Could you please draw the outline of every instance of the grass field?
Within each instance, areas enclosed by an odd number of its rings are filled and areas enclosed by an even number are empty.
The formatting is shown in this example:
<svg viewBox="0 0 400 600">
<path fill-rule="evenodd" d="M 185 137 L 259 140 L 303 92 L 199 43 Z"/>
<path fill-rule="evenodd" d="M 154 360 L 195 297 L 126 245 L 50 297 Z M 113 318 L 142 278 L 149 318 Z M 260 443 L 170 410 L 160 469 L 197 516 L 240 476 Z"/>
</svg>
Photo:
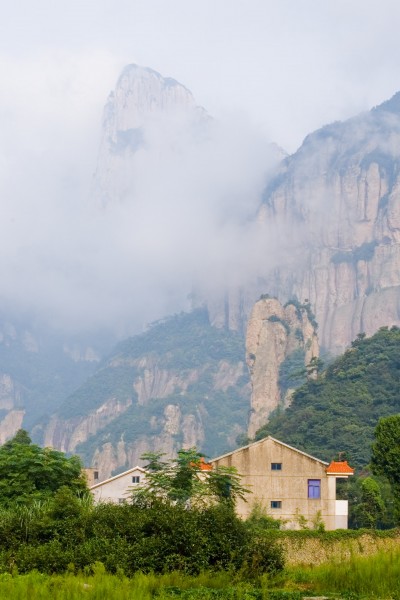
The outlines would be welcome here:
<svg viewBox="0 0 400 600">
<path fill-rule="evenodd" d="M 378 554 L 372 557 L 355 557 L 346 562 L 337 562 L 316 567 L 288 568 L 278 575 L 273 577 L 264 576 L 253 582 L 240 581 L 240 575 L 231 573 L 206 573 L 193 577 L 175 573 L 156 575 L 138 573 L 132 578 L 127 578 L 123 574 L 111 575 L 106 573 L 103 565 L 99 562 L 93 566 L 90 574 L 74 574 L 72 571 L 63 575 L 47 575 L 34 571 L 25 575 L 4 573 L 0 575 L 0 599 L 15 600 L 149 600 L 155 599 L 162 600 L 173 599 L 182 600 L 300 600 L 305 596 L 322 595 L 335 599 L 364 600 L 400 600 L 400 549 L 395 552 Z"/>
</svg>

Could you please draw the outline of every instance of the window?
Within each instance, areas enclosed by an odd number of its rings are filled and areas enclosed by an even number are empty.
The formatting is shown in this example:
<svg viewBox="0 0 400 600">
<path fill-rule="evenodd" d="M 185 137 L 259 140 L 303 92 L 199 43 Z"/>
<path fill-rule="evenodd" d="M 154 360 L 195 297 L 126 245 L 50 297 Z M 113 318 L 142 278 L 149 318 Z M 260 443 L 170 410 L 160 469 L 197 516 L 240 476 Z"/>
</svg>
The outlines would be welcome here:
<svg viewBox="0 0 400 600">
<path fill-rule="evenodd" d="M 283 502 L 279 501 L 274 500 L 276 501 L 271 501 L 271 508 L 274 509 L 280 509 L 282 505 L 282 503 Z"/>
<path fill-rule="evenodd" d="M 98 471 L 94 471 L 93 476 L 94 480 L 98 480 L 99 476 L 99 475 Z"/>
<path fill-rule="evenodd" d="M 271 463 L 271 470 L 278 471 L 282 470 L 282 463 Z"/>
<path fill-rule="evenodd" d="M 308 482 L 308 498 L 311 499 L 320 499 L 321 495 L 320 493 L 321 487 L 321 480 L 319 479 L 309 479 Z"/>
<path fill-rule="evenodd" d="M 140 476 L 132 476 L 132 483 L 136 484 L 140 483 Z"/>
</svg>

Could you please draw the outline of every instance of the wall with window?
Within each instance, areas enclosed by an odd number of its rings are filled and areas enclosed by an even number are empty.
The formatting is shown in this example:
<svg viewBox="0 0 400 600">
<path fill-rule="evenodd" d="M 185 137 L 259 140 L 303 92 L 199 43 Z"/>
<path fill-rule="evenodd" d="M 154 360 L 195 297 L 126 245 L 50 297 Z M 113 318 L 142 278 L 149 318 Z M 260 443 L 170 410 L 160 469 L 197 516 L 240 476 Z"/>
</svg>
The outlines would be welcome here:
<svg viewBox="0 0 400 600">
<path fill-rule="evenodd" d="M 213 460 L 212 465 L 234 466 L 242 476 L 242 483 L 253 492 L 247 496 L 247 503 L 239 500 L 237 510 L 241 517 L 247 517 L 255 503 L 261 504 L 272 517 L 283 519 L 286 528 L 299 528 L 305 519 L 311 528 L 321 517 L 327 529 L 335 529 L 335 483 L 326 473 L 327 463 L 271 438 L 267 438 Z"/>
<path fill-rule="evenodd" d="M 92 485 L 90 488 L 96 502 L 108 502 L 121 503 L 129 501 L 130 490 L 136 486 L 144 482 L 145 478 L 145 471 L 139 467 L 136 467 L 102 482 Z"/>
</svg>

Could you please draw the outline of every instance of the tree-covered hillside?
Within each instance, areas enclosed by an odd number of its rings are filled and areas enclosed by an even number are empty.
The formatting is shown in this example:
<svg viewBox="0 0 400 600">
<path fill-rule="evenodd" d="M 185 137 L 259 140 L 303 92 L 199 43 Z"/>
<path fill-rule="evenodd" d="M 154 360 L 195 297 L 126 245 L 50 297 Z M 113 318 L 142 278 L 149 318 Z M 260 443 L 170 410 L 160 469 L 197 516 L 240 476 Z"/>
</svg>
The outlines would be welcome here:
<svg viewBox="0 0 400 600">
<path fill-rule="evenodd" d="M 291 406 L 285 411 L 272 417 L 268 424 L 257 432 L 256 439 L 271 435 L 307 452 L 327 460 L 331 459 L 340 452 L 345 452 L 352 466 L 361 467 L 366 466 L 369 462 L 374 429 L 380 417 L 400 413 L 400 330 L 397 326 L 390 329 L 382 327 L 372 338 L 367 338 L 362 334 L 353 342 L 351 348 L 333 362 L 314 380 L 310 380 L 295 392 Z"/>
<path fill-rule="evenodd" d="M 112 354 L 86 382 L 66 400 L 57 412 L 58 430 L 64 430 L 66 422 L 71 429 L 91 414 L 95 420 L 102 406 L 113 400 L 127 408 L 99 426 L 97 432 L 70 450 L 80 453 L 86 464 L 91 464 L 94 453 L 110 442 L 114 448 L 123 440 L 127 452 L 134 452 L 137 446 L 163 450 L 171 443 L 178 448 L 185 442 L 185 436 L 210 456 L 233 449 L 237 435 L 245 430 L 249 405 L 250 388 L 248 371 L 244 361 L 244 339 L 239 333 L 211 327 L 206 310 L 197 310 L 191 313 L 182 313 L 154 324 L 145 332 L 121 342 Z M 175 415 L 174 425 L 168 424 L 170 414 Z M 131 465 L 120 465 L 121 469 Z"/>
</svg>

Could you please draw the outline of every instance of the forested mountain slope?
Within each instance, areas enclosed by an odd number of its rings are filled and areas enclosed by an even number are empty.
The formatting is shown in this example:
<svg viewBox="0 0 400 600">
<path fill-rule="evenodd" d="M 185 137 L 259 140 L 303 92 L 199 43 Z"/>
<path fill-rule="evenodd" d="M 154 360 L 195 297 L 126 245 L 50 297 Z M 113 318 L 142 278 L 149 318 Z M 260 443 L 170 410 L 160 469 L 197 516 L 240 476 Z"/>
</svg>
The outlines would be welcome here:
<svg viewBox="0 0 400 600">
<path fill-rule="evenodd" d="M 374 429 L 380 417 L 400 413 L 400 329 L 396 327 L 380 329 L 376 334 L 369 338 L 359 335 L 349 350 L 335 360 L 314 380 L 310 380 L 295 392 L 291 406 L 285 411 L 272 417 L 269 423 L 257 432 L 256 439 L 271 435 L 307 452 L 329 461 L 340 452 L 345 452 L 352 466 L 359 467 L 366 466 L 370 459 L 370 446 L 372 442 Z"/>
<path fill-rule="evenodd" d="M 172 455 L 183 446 L 196 446 L 210 455 L 216 455 L 234 447 L 237 435 L 245 431 L 249 407 L 250 388 L 248 371 L 244 361 L 244 339 L 238 333 L 211 327 L 205 310 L 198 310 L 188 314 L 183 313 L 154 324 L 144 333 L 130 338 L 121 343 L 90 379 L 65 401 L 59 410 L 50 419 L 43 433 L 43 444 L 80 454 L 87 465 L 95 465 L 101 472 L 101 478 L 109 476 L 112 472 L 137 464 L 143 451 L 160 450 Z"/>
</svg>

